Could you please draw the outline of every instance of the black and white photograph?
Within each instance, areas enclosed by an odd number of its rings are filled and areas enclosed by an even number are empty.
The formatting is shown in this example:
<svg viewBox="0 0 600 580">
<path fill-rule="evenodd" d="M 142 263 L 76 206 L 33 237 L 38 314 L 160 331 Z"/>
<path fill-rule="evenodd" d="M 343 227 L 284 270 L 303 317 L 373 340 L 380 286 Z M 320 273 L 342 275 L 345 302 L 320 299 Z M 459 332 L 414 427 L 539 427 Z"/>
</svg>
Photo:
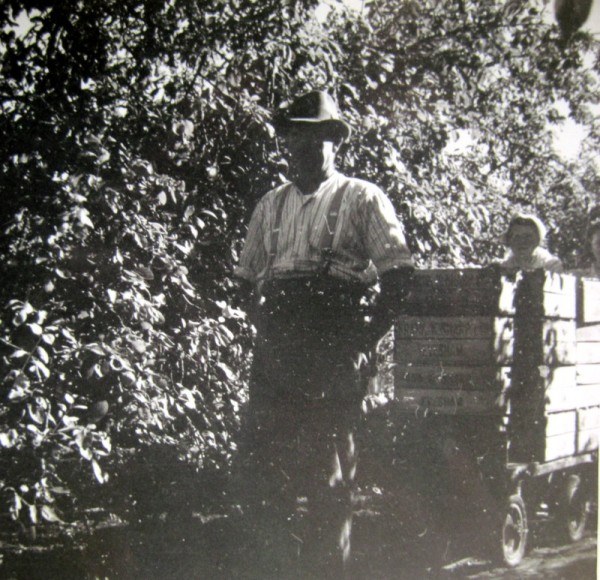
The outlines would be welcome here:
<svg viewBox="0 0 600 580">
<path fill-rule="evenodd" d="M 0 580 L 596 580 L 598 576 L 598 452 L 600 436 L 600 0 L 5 0 L 0 5 L 0 509 Z"/>
</svg>

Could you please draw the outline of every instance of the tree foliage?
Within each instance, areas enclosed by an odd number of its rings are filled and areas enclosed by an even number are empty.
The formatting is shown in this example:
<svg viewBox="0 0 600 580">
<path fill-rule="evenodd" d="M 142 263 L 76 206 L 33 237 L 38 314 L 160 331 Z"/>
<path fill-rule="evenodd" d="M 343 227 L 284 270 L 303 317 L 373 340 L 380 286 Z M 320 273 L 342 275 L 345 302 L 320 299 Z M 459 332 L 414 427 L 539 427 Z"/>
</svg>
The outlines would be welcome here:
<svg viewBox="0 0 600 580">
<path fill-rule="evenodd" d="M 333 2 L 327 11 L 315 1 L 175 0 L 64 2 L 8 0 L 0 9 L 5 25 L 0 31 L 1 99 L 0 185 L 2 196 L 0 354 L 3 365 L 0 410 L 0 495 L 14 519 L 58 521 L 93 482 L 128 488 L 124 465 L 185 463 L 195 469 L 223 470 L 235 449 L 234 435 L 245 400 L 245 381 L 252 331 L 233 301 L 232 274 L 248 214 L 258 197 L 282 178 L 286 168 L 269 122 L 272 109 L 302 90 L 326 88 L 336 95 L 355 132 L 343 155 L 342 170 L 379 183 L 393 198 L 419 265 L 483 264 L 501 251 L 496 240 L 515 206 L 537 212 L 550 224 L 552 248 L 572 263 L 582 247 L 586 208 L 598 197 L 598 44 L 580 32 L 564 48 L 557 28 L 543 22 L 536 2 L 429 0 L 418 2 L 366 1 L 360 13 Z M 580 128 L 584 137 L 578 156 L 564 157 L 552 136 L 565 121 Z"/>
</svg>

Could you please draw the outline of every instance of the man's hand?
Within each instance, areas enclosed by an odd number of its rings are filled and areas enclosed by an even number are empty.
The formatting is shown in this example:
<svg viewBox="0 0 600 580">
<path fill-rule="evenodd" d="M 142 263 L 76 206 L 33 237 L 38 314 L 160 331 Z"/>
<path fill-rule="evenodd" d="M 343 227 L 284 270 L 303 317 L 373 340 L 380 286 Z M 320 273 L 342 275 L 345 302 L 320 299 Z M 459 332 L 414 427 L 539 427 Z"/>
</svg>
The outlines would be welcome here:
<svg viewBox="0 0 600 580">
<path fill-rule="evenodd" d="M 414 268 L 410 267 L 404 267 L 385 272 L 381 277 L 380 282 L 380 293 L 376 300 L 371 319 L 369 340 L 373 347 L 388 332 L 395 318 L 398 314 L 404 301 L 411 291 Z"/>
</svg>

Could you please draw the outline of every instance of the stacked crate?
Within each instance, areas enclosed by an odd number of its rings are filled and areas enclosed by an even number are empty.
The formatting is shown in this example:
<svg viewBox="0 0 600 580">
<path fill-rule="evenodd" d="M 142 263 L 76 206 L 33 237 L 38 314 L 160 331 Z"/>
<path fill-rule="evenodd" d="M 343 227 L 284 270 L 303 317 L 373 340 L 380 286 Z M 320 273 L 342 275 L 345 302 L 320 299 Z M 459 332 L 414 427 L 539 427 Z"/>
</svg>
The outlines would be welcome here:
<svg viewBox="0 0 600 580">
<path fill-rule="evenodd" d="M 411 295 L 405 306 L 405 314 L 398 317 L 395 323 L 395 377 L 396 395 L 402 408 L 417 413 L 462 414 L 506 414 L 508 401 L 506 395 L 511 385 L 511 370 L 514 354 L 514 318 L 516 306 L 516 282 L 491 270 L 478 269 L 446 270 L 417 270 Z"/>
<path fill-rule="evenodd" d="M 515 357 L 512 374 L 511 415 L 509 424 L 510 450 L 510 460 L 517 462 L 545 462 L 574 455 L 576 451 L 576 409 L 578 405 L 576 387 L 576 315 L 577 279 L 573 276 L 553 274 L 539 271 L 522 274 L 517 285 L 515 327 Z"/>
<path fill-rule="evenodd" d="M 425 270 L 417 272 L 414 290 L 395 326 L 395 385 L 400 407 L 412 413 L 467 416 L 495 416 L 504 426 L 508 442 L 508 457 L 511 462 L 547 462 L 597 448 L 600 417 L 600 324 L 597 281 L 580 282 L 579 301 L 581 306 L 578 319 L 576 304 L 578 280 L 574 277 L 541 272 L 521 273 L 512 278 L 490 269 L 469 269 L 465 270 Z"/>
<path fill-rule="evenodd" d="M 600 424 L 600 280 L 582 278 L 579 283 L 577 323 L 576 335 L 577 339 L 577 396 L 578 400 L 577 411 L 577 452 L 583 452 L 597 450 L 599 446 Z"/>
</svg>

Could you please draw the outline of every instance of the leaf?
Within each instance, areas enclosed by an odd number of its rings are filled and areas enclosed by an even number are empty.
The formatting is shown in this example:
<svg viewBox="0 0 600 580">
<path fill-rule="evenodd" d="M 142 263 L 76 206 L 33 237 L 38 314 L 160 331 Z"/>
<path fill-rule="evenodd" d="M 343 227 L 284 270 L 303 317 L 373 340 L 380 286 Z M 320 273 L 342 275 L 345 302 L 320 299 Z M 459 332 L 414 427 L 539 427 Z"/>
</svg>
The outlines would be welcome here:
<svg viewBox="0 0 600 580">
<path fill-rule="evenodd" d="M 139 266 L 134 269 L 135 273 L 139 275 L 142 278 L 146 280 L 153 280 L 154 278 L 154 274 L 151 268 L 141 265 L 143 266 Z"/>
<path fill-rule="evenodd" d="M 48 368 L 40 361 L 34 359 L 32 362 L 32 367 L 39 371 L 46 380 L 50 377 L 50 372 Z"/>
<path fill-rule="evenodd" d="M 17 436 L 13 429 L 11 431 L 4 433 L 0 433 L 0 447 L 9 448 L 13 447 L 17 440 Z"/>
<path fill-rule="evenodd" d="M 29 517 L 32 524 L 37 524 L 38 522 L 38 513 L 37 506 L 34 504 L 29 504 L 28 507 Z"/>
<path fill-rule="evenodd" d="M 57 515 L 53 508 L 47 505 L 42 506 L 40 511 L 42 519 L 48 522 L 53 523 L 62 523 L 63 520 Z M 68 491 L 60 491 L 62 492 L 55 491 L 59 488 L 54 488 L 55 493 L 68 493 Z"/>
<path fill-rule="evenodd" d="M 117 298 L 118 295 L 116 291 L 111 289 L 107 289 L 107 293 L 109 298 L 109 301 L 113 304 L 116 302 Z"/>
<path fill-rule="evenodd" d="M 104 356 L 106 353 L 102 346 L 96 343 L 91 343 L 89 344 L 84 346 L 83 349 L 94 353 L 100 356 Z"/>
<path fill-rule="evenodd" d="M 106 479 L 105 478 L 104 473 L 102 473 L 102 469 L 98 463 L 95 459 L 92 459 L 92 469 L 94 472 L 94 474 L 99 483 L 104 483 Z"/>
<path fill-rule="evenodd" d="M 194 410 L 196 409 L 196 405 L 193 393 L 188 389 L 183 389 L 180 393 L 180 397 L 183 401 L 185 406 L 189 409 Z"/>
<path fill-rule="evenodd" d="M 32 420 L 40 425 L 43 424 L 43 416 L 38 408 L 34 409 L 33 409 L 31 405 L 27 405 L 29 415 Z"/>
<path fill-rule="evenodd" d="M 43 363 L 48 364 L 50 359 L 49 360 L 49 356 L 47 352 L 43 347 L 39 346 L 36 349 L 36 353 L 38 357 Z"/>
<path fill-rule="evenodd" d="M 217 362 L 216 367 L 220 369 L 224 374 L 228 381 L 232 382 L 236 382 L 237 378 L 235 374 L 229 366 L 222 362 Z"/>
<path fill-rule="evenodd" d="M 23 356 L 27 356 L 29 353 L 27 351 L 20 349 L 15 350 L 10 356 L 13 358 L 22 358 Z"/>
<path fill-rule="evenodd" d="M 41 326 L 39 324 L 35 323 L 31 323 L 27 325 L 30 329 L 33 334 L 37 336 L 41 336 L 43 334 L 43 330 Z"/>
<path fill-rule="evenodd" d="M 146 352 L 146 343 L 142 340 L 135 340 L 131 342 L 131 347 L 137 352 L 141 354 L 145 352 Z"/>
<path fill-rule="evenodd" d="M 77 218 L 81 226 L 85 226 L 91 228 L 89 229 L 93 229 L 94 225 L 90 218 L 89 217 L 89 211 L 81 207 L 77 213 Z"/>
</svg>

